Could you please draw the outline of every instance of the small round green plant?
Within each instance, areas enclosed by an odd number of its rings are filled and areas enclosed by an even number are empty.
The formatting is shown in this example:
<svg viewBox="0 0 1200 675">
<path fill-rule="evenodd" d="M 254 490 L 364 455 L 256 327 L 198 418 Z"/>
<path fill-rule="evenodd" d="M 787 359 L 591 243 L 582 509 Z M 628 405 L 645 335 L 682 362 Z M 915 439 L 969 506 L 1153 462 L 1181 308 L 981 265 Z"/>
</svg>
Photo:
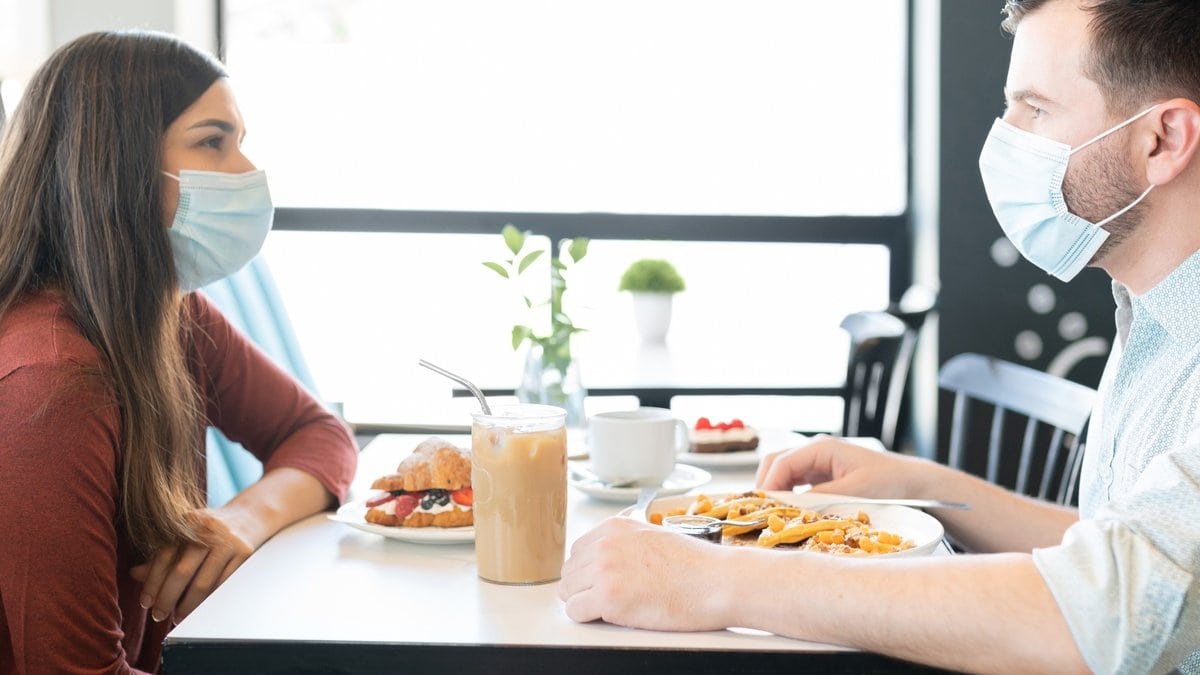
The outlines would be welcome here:
<svg viewBox="0 0 1200 675">
<path fill-rule="evenodd" d="M 636 261 L 629 266 L 623 274 L 619 283 L 619 291 L 629 291 L 639 293 L 660 293 L 671 294 L 686 290 L 684 281 L 674 266 L 666 260 L 658 259 L 642 259 Z"/>
</svg>

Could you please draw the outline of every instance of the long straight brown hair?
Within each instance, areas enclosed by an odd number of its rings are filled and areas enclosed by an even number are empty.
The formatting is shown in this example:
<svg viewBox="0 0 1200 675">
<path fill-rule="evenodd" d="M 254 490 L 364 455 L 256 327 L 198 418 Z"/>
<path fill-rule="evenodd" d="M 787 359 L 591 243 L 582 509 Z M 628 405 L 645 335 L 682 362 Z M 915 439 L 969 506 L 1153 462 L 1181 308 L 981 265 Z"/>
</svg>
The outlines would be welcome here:
<svg viewBox="0 0 1200 675">
<path fill-rule="evenodd" d="M 161 192 L 162 140 L 167 127 L 225 72 L 219 63 L 170 35 L 150 32 L 104 32 L 85 35 L 58 49 L 32 78 L 0 142 L 0 317 L 26 295 L 51 288 L 62 293 L 71 317 L 102 358 L 102 371 L 81 376 L 99 376 L 115 395 L 121 422 L 119 518 L 139 555 L 146 556 L 163 546 L 196 539 L 185 512 L 202 504 L 199 483 L 202 420 L 197 389 L 189 371 L 184 312 L 166 228 Z"/>
</svg>

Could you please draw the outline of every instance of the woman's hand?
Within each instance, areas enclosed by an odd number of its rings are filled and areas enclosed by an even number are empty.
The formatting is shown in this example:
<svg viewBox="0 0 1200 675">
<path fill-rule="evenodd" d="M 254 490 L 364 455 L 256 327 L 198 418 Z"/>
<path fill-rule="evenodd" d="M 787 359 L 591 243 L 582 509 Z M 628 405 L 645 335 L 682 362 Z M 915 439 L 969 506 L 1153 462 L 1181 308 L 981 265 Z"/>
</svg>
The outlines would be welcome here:
<svg viewBox="0 0 1200 675">
<path fill-rule="evenodd" d="M 234 508 L 198 509 L 189 514 L 202 543 L 166 547 L 158 551 L 150 562 L 131 568 L 131 575 L 144 583 L 140 604 L 150 610 L 154 621 L 162 621 L 173 614 L 175 622 L 181 621 L 238 568 L 265 539 L 251 517 L 242 510 Z"/>
<path fill-rule="evenodd" d="M 802 447 L 769 454 L 761 462 L 756 475 L 756 487 L 767 490 L 789 490 L 796 485 L 811 484 L 818 491 L 857 496 L 905 498 L 921 496 L 921 487 L 935 470 L 934 465 L 922 460 L 890 452 L 880 452 L 831 437 L 821 437 Z"/>
<path fill-rule="evenodd" d="M 720 546 L 628 518 L 613 516 L 576 541 L 562 570 L 558 596 L 566 603 L 566 613 L 573 621 L 586 622 L 601 619 L 610 623 L 646 629 L 692 631 L 723 629 L 728 623 L 725 614 L 733 605 L 723 601 L 722 584 L 712 584 L 711 580 L 724 578 L 717 568 L 730 554 Z"/>
<path fill-rule="evenodd" d="M 184 618 L 269 538 L 291 523 L 328 507 L 337 501 L 314 476 L 300 469 L 282 467 L 267 471 L 258 481 L 245 489 L 225 505 L 216 509 L 199 509 L 189 512 L 201 543 L 167 547 L 157 552 L 150 562 L 130 569 L 132 577 L 145 583 L 140 604 L 150 610 L 154 621 L 163 621 L 173 613 L 176 623 Z"/>
</svg>

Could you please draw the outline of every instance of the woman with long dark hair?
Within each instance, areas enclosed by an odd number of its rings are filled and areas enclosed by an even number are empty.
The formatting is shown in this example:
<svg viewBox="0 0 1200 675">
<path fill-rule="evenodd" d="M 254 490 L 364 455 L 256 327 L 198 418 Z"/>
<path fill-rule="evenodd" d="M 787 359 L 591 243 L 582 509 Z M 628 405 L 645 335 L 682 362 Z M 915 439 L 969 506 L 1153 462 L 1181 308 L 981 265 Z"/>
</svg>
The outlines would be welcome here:
<svg viewBox="0 0 1200 675">
<path fill-rule="evenodd" d="M 0 142 L 0 534 L 0 672 L 122 672 L 158 669 L 163 636 L 281 527 L 344 499 L 356 462 L 356 447 L 346 428 L 230 325 L 196 289 L 234 272 L 256 255 L 270 228 L 273 211 L 264 175 L 240 152 L 244 126 L 221 64 L 169 35 L 146 32 L 109 32 L 86 35 L 57 50 L 32 78 Z M 204 508 L 204 431 L 211 424 L 248 448 L 266 464 L 263 477 L 220 509 Z"/>
</svg>

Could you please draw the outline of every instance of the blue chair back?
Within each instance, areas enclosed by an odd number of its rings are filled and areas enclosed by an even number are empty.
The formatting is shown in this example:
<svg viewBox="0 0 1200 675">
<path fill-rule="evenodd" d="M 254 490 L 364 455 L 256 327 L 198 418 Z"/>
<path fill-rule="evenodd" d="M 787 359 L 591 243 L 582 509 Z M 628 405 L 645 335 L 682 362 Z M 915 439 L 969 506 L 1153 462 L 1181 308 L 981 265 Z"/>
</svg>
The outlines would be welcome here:
<svg viewBox="0 0 1200 675">
<path fill-rule="evenodd" d="M 243 332 L 283 369 L 290 373 L 312 392 L 316 391 L 312 376 L 307 366 L 278 291 L 264 257 L 258 256 L 236 274 L 205 287 L 201 290 L 222 312 L 233 325 Z M 262 464 L 239 444 L 231 441 L 211 426 L 207 431 L 208 503 L 210 507 L 220 506 L 262 476 Z"/>
</svg>

